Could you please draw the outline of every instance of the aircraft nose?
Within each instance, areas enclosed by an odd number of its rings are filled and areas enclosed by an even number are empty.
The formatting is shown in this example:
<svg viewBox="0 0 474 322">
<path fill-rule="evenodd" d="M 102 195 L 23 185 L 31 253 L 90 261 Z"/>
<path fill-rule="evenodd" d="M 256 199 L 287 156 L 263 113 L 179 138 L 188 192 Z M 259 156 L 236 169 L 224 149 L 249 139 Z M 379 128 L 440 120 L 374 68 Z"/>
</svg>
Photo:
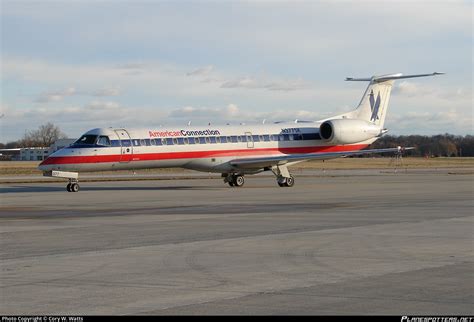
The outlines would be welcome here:
<svg viewBox="0 0 474 322">
<path fill-rule="evenodd" d="M 38 169 L 41 171 L 48 171 L 50 167 L 45 164 L 46 158 L 45 160 L 41 162 L 38 166 Z"/>
<path fill-rule="evenodd" d="M 38 169 L 41 171 L 51 171 L 53 169 L 54 163 L 51 157 L 50 159 L 49 157 L 44 160 L 38 165 Z"/>
</svg>

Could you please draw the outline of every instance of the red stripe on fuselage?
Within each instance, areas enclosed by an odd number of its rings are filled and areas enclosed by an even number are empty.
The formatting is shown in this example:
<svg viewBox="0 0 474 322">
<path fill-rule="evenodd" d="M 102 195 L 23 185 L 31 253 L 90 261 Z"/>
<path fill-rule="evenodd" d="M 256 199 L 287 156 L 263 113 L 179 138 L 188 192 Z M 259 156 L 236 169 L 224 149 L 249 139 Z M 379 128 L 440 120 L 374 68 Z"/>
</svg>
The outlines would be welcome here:
<svg viewBox="0 0 474 322">
<path fill-rule="evenodd" d="M 123 155 L 123 157 L 128 159 L 133 162 L 146 161 L 153 161 L 179 159 L 194 159 L 216 157 L 246 157 L 268 155 L 295 154 L 318 153 L 353 151 L 360 150 L 368 146 L 364 144 L 362 145 L 330 146 L 278 148 L 262 148 L 264 149 L 251 148 L 236 150 L 216 150 L 180 152 L 171 152 L 149 153 L 133 154 Z M 63 164 L 103 163 L 116 162 L 120 162 L 122 155 L 118 154 L 112 155 L 78 156 L 52 156 L 43 161 L 40 165 Z"/>
</svg>

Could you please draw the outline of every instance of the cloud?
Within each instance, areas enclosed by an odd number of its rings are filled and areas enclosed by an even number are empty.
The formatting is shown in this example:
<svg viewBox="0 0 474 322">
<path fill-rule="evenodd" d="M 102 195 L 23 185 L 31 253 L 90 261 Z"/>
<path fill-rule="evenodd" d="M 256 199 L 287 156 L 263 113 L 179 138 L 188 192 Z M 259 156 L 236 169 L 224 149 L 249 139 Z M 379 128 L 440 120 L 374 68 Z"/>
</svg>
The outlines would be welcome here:
<svg viewBox="0 0 474 322">
<path fill-rule="evenodd" d="M 168 116 L 172 118 L 178 119 L 193 120 L 191 119 L 208 120 L 206 119 L 223 121 L 242 115 L 240 109 L 234 104 L 230 104 L 225 108 L 196 107 L 191 106 L 187 106 L 175 109 L 170 112 Z"/>
<path fill-rule="evenodd" d="M 399 96 L 412 97 L 435 97 L 443 99 L 454 100 L 470 100 L 472 96 L 472 91 L 462 87 L 453 88 L 451 87 L 442 87 L 431 85 L 407 81 L 402 81 L 395 84 L 392 91 L 393 95 Z"/>
<path fill-rule="evenodd" d="M 106 102 L 98 101 L 94 101 L 85 106 L 87 109 L 94 110 L 106 110 L 108 111 L 113 110 L 117 110 L 120 106 L 118 103 L 114 102 Z"/>
<path fill-rule="evenodd" d="M 56 102 L 60 101 L 64 99 L 64 97 L 75 95 L 77 92 L 75 88 L 74 87 L 70 87 L 59 91 L 43 93 L 34 101 L 40 103 L 52 102 Z"/>
<path fill-rule="evenodd" d="M 288 110 L 277 110 L 270 112 L 259 112 L 255 110 L 251 111 L 241 109 L 235 104 L 229 104 L 225 107 L 196 107 L 188 106 L 174 109 L 169 113 L 168 117 L 185 121 L 194 120 L 199 121 L 225 123 L 232 123 L 234 124 L 243 122 L 248 123 L 259 123 L 264 120 L 271 122 L 278 121 L 288 121 L 301 120 L 314 121 L 330 116 L 325 114 L 302 109 Z"/>
<path fill-rule="evenodd" d="M 466 115 L 455 108 L 451 108 L 444 111 L 411 111 L 403 114 L 399 113 L 393 114 L 386 122 L 390 130 L 395 134 L 401 134 L 406 133 L 415 134 L 436 134 L 441 133 L 464 134 L 473 134 L 474 126 L 472 119 L 472 115 Z"/>
<path fill-rule="evenodd" d="M 251 77 L 245 77 L 240 79 L 230 80 L 225 82 L 221 84 L 220 88 L 233 88 L 256 89 L 264 89 L 272 91 L 291 91 L 304 89 L 308 88 L 308 84 L 301 79 L 293 80 L 271 80 L 259 79 Z"/>
<path fill-rule="evenodd" d="M 210 65 L 203 67 L 194 70 L 185 74 L 188 76 L 200 76 L 207 75 L 214 70 L 214 66 Z"/>
<path fill-rule="evenodd" d="M 93 96 L 101 97 L 108 96 L 117 96 L 121 94 L 121 90 L 118 88 L 105 88 L 94 91 L 92 91 L 91 94 Z"/>
</svg>

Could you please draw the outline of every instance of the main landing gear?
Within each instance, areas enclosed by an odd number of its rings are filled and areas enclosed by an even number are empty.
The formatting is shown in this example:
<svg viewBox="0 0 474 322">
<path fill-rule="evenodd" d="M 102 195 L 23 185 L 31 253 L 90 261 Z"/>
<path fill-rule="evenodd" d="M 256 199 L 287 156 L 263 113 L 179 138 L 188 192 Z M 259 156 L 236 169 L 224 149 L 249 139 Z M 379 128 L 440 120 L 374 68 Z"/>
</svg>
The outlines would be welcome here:
<svg viewBox="0 0 474 322">
<path fill-rule="evenodd" d="M 294 178 L 289 172 L 286 164 L 284 165 L 271 166 L 271 171 L 273 172 L 277 179 L 277 184 L 281 187 L 293 187 L 295 183 L 295 179 Z"/>
<path fill-rule="evenodd" d="M 266 170 L 271 170 L 275 175 L 277 180 L 277 184 L 281 187 L 293 187 L 295 183 L 295 179 L 289 172 L 286 164 L 284 165 L 279 165 L 263 169 Z M 244 184 L 244 178 L 243 174 L 227 173 L 223 173 L 222 176 L 224 179 L 224 183 L 228 183 L 232 187 L 242 187 Z"/>
<path fill-rule="evenodd" d="M 291 176 L 287 178 L 283 177 L 279 177 L 277 178 L 277 182 L 280 187 L 293 187 L 295 182 L 294 177 L 290 175 Z"/>
<path fill-rule="evenodd" d="M 229 184 L 229 186 L 234 187 L 241 187 L 244 185 L 245 181 L 243 175 L 237 174 L 222 174 L 222 175 L 224 178 L 224 182 Z"/>
</svg>

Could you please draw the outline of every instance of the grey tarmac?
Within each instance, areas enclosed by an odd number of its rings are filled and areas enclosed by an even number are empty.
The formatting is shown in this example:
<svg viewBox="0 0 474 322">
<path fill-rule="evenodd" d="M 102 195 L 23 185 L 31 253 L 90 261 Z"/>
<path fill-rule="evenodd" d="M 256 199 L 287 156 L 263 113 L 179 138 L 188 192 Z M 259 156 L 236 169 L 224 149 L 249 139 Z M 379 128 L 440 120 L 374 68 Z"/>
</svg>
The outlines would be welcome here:
<svg viewBox="0 0 474 322">
<path fill-rule="evenodd" d="M 411 171 L 395 173 L 387 171 L 341 172 L 313 175 L 295 173 L 296 183 L 292 188 L 278 188 L 273 177 L 267 175 L 247 176 L 244 188 L 232 188 L 213 178 L 145 181 L 83 182 L 78 193 L 65 192 L 65 183 L 16 183 L 0 185 L 0 243 L 1 247 L 0 310 L 1 315 L 26 315 L 151 314 L 391 314 L 402 315 L 425 314 L 474 314 L 474 220 L 473 209 L 474 189 L 472 172 L 439 169 L 431 171 Z"/>
</svg>

